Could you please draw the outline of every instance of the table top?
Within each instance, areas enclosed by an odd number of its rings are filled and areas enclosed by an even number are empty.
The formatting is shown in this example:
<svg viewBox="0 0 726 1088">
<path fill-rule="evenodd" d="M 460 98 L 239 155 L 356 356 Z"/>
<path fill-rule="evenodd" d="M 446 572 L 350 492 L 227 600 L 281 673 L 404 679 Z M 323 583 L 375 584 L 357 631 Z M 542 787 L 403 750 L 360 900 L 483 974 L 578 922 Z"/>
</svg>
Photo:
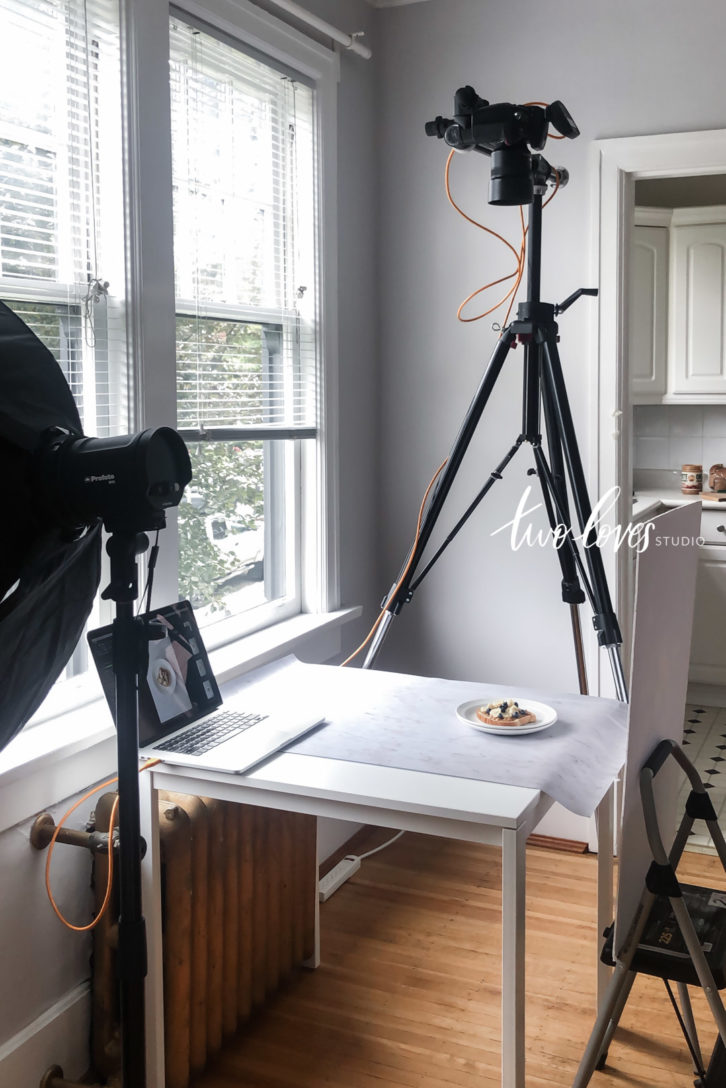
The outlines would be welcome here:
<svg viewBox="0 0 726 1088">
<path fill-rule="evenodd" d="M 546 732 L 511 739 L 488 736 L 470 728 L 456 717 L 457 704 L 488 686 L 369 670 L 350 670 L 329 666 L 306 665 L 291 656 L 232 682 L 223 690 L 226 706 L 255 697 L 285 699 L 293 693 L 299 702 L 321 697 L 326 713 L 326 725 L 242 775 L 163 765 L 157 769 L 159 786 L 190 793 L 214 789 L 216 796 L 235 798 L 245 792 L 250 803 L 293 808 L 292 799 L 307 801 L 300 811 L 387 823 L 386 813 L 406 813 L 469 825 L 484 823 L 494 828 L 518 828 L 546 810 L 557 797 L 558 783 L 564 783 L 567 801 L 575 779 L 587 795 L 579 803 L 593 811 L 623 763 L 618 753 L 627 733 L 626 714 L 620 703 L 577 696 L 557 696 L 557 706 L 564 721 Z M 542 765 L 549 763 L 550 771 L 541 778 Z"/>
<path fill-rule="evenodd" d="M 331 808 L 339 805 L 347 809 L 358 807 L 381 811 L 389 809 L 426 815 L 440 819 L 475 823 L 484 822 L 492 826 L 515 828 L 551 802 L 544 803 L 540 790 L 443 775 L 283 752 L 268 759 L 244 775 L 237 775 L 162 764 L 152 769 L 158 787 L 185 792 L 203 792 L 204 788 L 215 787 L 215 793 L 228 797 L 244 791 L 254 804 L 253 794 L 307 798 L 330 802 Z"/>
<path fill-rule="evenodd" d="M 286 752 L 308 758 L 319 757 L 358 764 L 360 768 L 373 766 L 542 791 L 578 815 L 591 816 L 624 765 L 628 730 L 628 707 L 616 700 L 537 690 L 525 687 L 442 679 L 389 672 L 304 664 L 292 656 L 258 670 L 229 687 L 229 705 L 256 707 L 294 703 L 325 715 L 325 724 L 292 744 Z M 468 700 L 481 703 L 510 696 L 551 706 L 558 720 L 540 732 L 494 736 L 481 731 L 457 713 Z"/>
</svg>

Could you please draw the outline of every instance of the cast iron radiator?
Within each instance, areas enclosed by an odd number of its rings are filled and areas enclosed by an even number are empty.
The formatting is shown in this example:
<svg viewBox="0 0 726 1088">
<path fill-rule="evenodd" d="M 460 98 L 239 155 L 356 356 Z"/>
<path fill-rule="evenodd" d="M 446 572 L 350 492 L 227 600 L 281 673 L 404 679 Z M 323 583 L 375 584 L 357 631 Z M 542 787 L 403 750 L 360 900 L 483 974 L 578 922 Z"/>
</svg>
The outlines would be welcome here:
<svg viewBox="0 0 726 1088">
<path fill-rule="evenodd" d="M 316 818 L 179 794 L 161 793 L 159 815 L 161 852 L 166 1088 L 185 1088 L 221 1047 L 224 1039 L 238 1032 L 253 1012 L 261 1008 L 287 977 L 314 953 L 316 877 Z M 111 1077 L 119 1066 L 116 960 L 117 912 L 112 906 L 94 932 L 93 970 L 92 1058 L 97 1075 Z M 107 859 L 100 853 L 94 861 L 94 883 L 98 909 L 106 887 Z M 96 828 L 107 827 L 114 795 L 108 793 L 96 805 Z"/>
</svg>

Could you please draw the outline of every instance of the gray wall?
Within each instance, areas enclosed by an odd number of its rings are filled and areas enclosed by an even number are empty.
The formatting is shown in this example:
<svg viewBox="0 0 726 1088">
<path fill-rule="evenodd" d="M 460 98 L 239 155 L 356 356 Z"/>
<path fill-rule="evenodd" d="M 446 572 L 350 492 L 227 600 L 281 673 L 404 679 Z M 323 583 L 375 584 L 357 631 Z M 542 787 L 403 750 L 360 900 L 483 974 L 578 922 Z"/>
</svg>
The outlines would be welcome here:
<svg viewBox="0 0 726 1088">
<path fill-rule="evenodd" d="M 547 157 L 571 170 L 571 182 L 545 211 L 542 298 L 556 302 L 581 285 L 591 285 L 591 141 L 606 137 L 723 127 L 726 123 L 726 76 L 721 49 L 726 21 L 721 0 L 704 0 L 688 10 L 674 0 L 614 0 L 484 3 L 477 0 L 434 0 L 381 11 L 379 23 L 381 158 L 380 272 L 382 469 L 381 486 L 384 583 L 393 580 L 413 532 L 418 504 L 430 476 L 447 452 L 496 341 L 488 320 L 466 325 L 456 322 L 457 305 L 471 290 L 510 270 L 506 254 L 449 208 L 443 191 L 444 144 L 424 136 L 424 123 L 438 114 L 451 115 L 455 89 L 469 82 L 490 102 L 563 99 L 583 133 L 575 142 L 547 143 Z M 526 547 L 514 554 L 505 533 L 491 539 L 488 532 L 510 519 L 527 480 L 530 452 L 524 449 L 393 626 L 381 661 L 388 667 L 445 676 L 495 678 L 577 690 L 567 612 L 560 601 L 558 564 L 552 551 Z M 520 425 L 521 353 L 513 353 L 487 410 L 482 431 L 460 474 L 451 509 L 461 511 L 517 435 Z M 592 414 L 596 375 L 593 336 L 598 304 L 586 298 L 560 318 L 561 356 L 586 469 L 592 457 Z M 486 203 L 489 167 L 483 155 L 457 156 L 452 173 L 454 192 L 469 213 L 510 237 L 518 237 L 515 209 L 491 207 Z"/>
<path fill-rule="evenodd" d="M 360 621 L 344 630 L 348 648 L 358 645 L 375 617 L 381 593 L 378 493 L 379 461 L 379 398 L 377 282 L 378 150 L 376 13 L 365 0 L 310 0 L 304 6 L 346 33 L 365 31 L 364 42 L 375 51 L 371 62 L 342 50 L 340 56 L 338 148 L 338 217 L 339 383 L 339 470 L 341 526 L 341 589 L 343 605 L 363 604 L 364 614 Z"/>
</svg>

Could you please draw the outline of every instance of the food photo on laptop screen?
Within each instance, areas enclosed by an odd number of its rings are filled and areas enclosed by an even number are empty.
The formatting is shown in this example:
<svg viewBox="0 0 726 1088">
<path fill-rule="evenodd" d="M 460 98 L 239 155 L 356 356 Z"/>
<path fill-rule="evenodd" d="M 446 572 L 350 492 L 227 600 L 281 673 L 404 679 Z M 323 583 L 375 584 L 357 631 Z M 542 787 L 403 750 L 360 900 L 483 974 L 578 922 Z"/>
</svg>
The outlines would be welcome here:
<svg viewBox="0 0 726 1088">
<path fill-rule="evenodd" d="M 302 708 L 291 701 L 289 706 L 246 705 L 247 693 L 235 696 L 221 709 L 223 701 L 190 602 L 182 601 L 148 612 L 140 618 L 150 632 L 147 667 L 140 677 L 138 693 L 138 716 L 140 756 L 161 758 L 168 762 L 241 773 L 320 723 L 324 716 L 319 707 Z M 115 679 L 113 665 L 113 625 L 89 632 L 88 641 L 111 713 L 115 716 Z"/>
</svg>

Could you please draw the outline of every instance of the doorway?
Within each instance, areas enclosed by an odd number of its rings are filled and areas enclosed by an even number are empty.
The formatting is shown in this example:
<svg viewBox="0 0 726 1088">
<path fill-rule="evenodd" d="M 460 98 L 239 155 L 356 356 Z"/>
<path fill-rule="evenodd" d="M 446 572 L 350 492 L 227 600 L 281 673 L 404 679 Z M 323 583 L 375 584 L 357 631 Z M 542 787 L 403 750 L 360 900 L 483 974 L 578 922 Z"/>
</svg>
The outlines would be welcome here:
<svg viewBox="0 0 726 1088">
<path fill-rule="evenodd" d="M 599 324 L 597 336 L 597 396 L 593 422 L 598 452 L 594 492 L 601 496 L 617 486 L 620 495 L 611 515 L 613 524 L 626 525 L 630 520 L 632 505 L 633 461 L 632 457 L 633 427 L 630 387 L 629 335 L 630 259 L 633 237 L 636 188 L 639 202 L 657 189 L 664 200 L 666 178 L 671 194 L 692 185 L 707 187 L 715 183 L 716 175 L 726 175 L 726 130 L 604 140 L 595 142 L 598 199 L 595 206 L 594 247 L 600 290 Z M 625 548 L 603 556 L 626 646 L 629 642 L 632 620 L 628 591 L 630 558 Z M 603 695 L 613 695 L 611 681 L 605 669 L 599 669 L 598 692 Z"/>
</svg>

